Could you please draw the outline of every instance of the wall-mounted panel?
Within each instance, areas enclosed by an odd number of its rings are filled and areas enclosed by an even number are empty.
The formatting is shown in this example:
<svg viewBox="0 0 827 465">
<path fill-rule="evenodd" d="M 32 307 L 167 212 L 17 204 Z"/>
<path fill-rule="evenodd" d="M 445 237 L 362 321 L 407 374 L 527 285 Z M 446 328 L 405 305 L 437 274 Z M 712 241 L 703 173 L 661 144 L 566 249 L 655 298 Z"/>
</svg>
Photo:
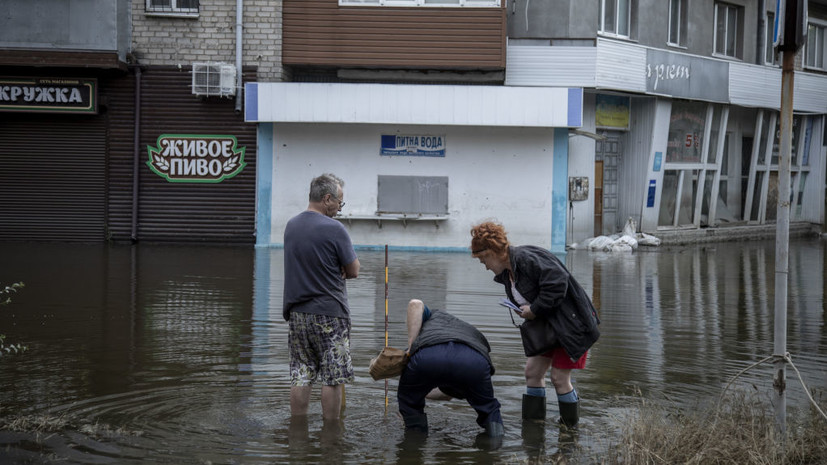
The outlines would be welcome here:
<svg viewBox="0 0 827 465">
<path fill-rule="evenodd" d="M 609 40 L 599 39 L 597 49 L 597 62 L 596 79 L 598 88 L 624 90 L 643 93 L 647 91 L 646 70 L 646 64 L 647 56 L 645 48 Z"/>
<path fill-rule="evenodd" d="M 283 6 L 283 64 L 297 66 L 324 66 L 345 68 L 488 70 L 502 70 L 505 66 L 506 19 L 505 8 L 352 7 L 340 6 L 337 0 L 285 0 Z"/>
<path fill-rule="evenodd" d="M 508 51 L 506 71 L 506 85 L 517 86 L 581 87 L 595 87 L 597 48 L 593 47 L 537 46 L 508 46 Z"/>
</svg>

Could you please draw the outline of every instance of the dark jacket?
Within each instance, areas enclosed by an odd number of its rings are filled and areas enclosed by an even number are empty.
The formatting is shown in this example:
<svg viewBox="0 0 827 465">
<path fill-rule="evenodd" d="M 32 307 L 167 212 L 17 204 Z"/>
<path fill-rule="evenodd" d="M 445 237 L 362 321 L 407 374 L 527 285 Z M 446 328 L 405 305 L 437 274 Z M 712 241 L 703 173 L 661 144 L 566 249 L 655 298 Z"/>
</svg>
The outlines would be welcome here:
<svg viewBox="0 0 827 465">
<path fill-rule="evenodd" d="M 409 349 L 411 357 L 421 348 L 448 342 L 455 342 L 465 344 L 483 355 L 490 365 L 490 374 L 494 374 L 494 368 L 490 358 L 490 347 L 486 338 L 476 327 L 444 311 L 434 309 L 430 317 L 423 322 L 420 332 Z"/>
<path fill-rule="evenodd" d="M 531 311 L 539 318 L 546 318 L 551 321 L 561 345 L 573 360 L 579 359 L 599 338 L 599 319 L 591 301 L 586 293 L 557 257 L 549 251 L 539 246 L 509 246 L 510 264 L 515 276 L 517 290 L 530 304 Z M 507 269 L 493 279 L 497 282 L 504 284 L 508 298 L 515 303 L 511 288 L 511 280 Z"/>
</svg>

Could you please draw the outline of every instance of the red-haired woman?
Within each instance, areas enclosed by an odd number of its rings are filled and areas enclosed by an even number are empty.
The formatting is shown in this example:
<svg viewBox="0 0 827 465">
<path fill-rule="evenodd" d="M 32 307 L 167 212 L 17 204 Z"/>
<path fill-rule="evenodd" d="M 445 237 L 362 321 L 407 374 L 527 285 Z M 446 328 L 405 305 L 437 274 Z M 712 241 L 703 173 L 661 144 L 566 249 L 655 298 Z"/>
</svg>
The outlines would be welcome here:
<svg viewBox="0 0 827 465">
<path fill-rule="evenodd" d="M 525 319 L 546 318 L 551 322 L 559 344 L 546 353 L 527 358 L 525 369 L 527 391 L 523 396 L 522 415 L 524 419 L 546 419 L 545 374 L 551 367 L 551 380 L 557 395 L 561 423 L 569 427 L 575 427 L 579 420 L 579 398 L 571 382 L 572 369 L 584 369 L 588 350 L 599 338 L 599 319 L 590 299 L 561 261 L 548 250 L 533 245 L 514 246 L 509 243 L 504 227 L 497 222 L 487 221 L 474 226 L 471 230 L 471 254 L 495 274 L 494 280 L 504 285 L 507 298 L 522 310 L 518 315 Z"/>
</svg>

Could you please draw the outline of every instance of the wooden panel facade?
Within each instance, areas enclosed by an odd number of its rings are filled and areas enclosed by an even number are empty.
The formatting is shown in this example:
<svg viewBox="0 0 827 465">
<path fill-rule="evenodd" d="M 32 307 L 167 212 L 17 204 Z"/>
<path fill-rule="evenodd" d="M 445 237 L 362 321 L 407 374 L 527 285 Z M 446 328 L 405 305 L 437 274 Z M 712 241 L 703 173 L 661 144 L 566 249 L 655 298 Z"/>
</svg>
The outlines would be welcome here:
<svg viewBox="0 0 827 465">
<path fill-rule="evenodd" d="M 505 68 L 506 46 L 506 8 L 386 7 L 338 6 L 338 0 L 283 0 L 283 64 L 291 66 L 310 66 L 351 68 L 473 70 L 501 70 Z"/>
</svg>

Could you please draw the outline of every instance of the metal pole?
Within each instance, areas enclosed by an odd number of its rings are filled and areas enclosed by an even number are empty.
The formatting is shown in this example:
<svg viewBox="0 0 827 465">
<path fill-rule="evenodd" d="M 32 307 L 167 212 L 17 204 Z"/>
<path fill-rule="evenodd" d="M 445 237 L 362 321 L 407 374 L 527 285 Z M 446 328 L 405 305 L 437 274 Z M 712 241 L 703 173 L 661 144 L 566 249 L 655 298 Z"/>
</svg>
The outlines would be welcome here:
<svg viewBox="0 0 827 465">
<path fill-rule="evenodd" d="M 385 278 L 384 285 L 385 283 L 384 304 L 385 317 L 384 320 L 384 325 L 385 347 L 389 346 L 388 345 L 388 277 L 388 247 L 386 243 L 385 248 Z M 385 406 L 386 412 L 388 407 L 388 380 L 386 377 L 385 382 Z"/>
<path fill-rule="evenodd" d="M 777 216 L 775 284 L 774 343 L 775 360 L 773 385 L 775 392 L 774 400 L 776 424 L 783 440 L 786 432 L 786 362 L 782 357 L 786 355 L 787 309 L 787 295 L 789 260 L 789 236 L 790 200 L 791 142 L 793 119 L 794 61 L 796 51 L 786 49 L 783 53 L 780 123 L 778 174 L 778 193 Z"/>
<path fill-rule="evenodd" d="M 139 196 L 140 152 L 139 148 L 140 144 L 141 114 L 141 67 L 139 64 L 135 69 L 134 123 L 133 134 L 133 155 L 132 186 L 132 207 L 131 230 L 131 241 L 136 243 L 137 239 Z"/>
</svg>

